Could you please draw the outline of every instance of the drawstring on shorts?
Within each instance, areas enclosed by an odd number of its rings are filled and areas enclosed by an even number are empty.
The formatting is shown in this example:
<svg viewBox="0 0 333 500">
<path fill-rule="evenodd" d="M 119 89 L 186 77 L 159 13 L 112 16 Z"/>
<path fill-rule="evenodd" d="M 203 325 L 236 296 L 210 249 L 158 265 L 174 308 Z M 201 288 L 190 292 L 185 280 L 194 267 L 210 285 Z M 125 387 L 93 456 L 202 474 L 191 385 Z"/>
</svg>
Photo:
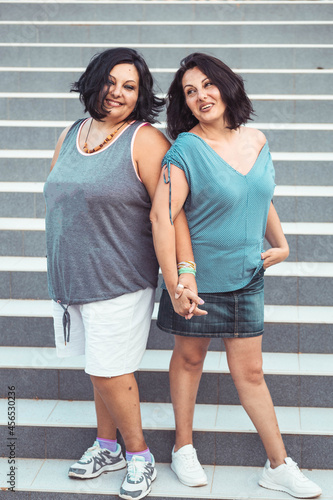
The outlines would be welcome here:
<svg viewBox="0 0 333 500">
<path fill-rule="evenodd" d="M 70 339 L 70 322 L 71 322 L 70 318 L 70 314 L 68 310 L 69 304 L 66 306 L 63 305 L 59 299 L 57 302 L 63 309 L 64 311 L 62 322 L 63 324 L 64 336 L 64 338 L 65 346 Z M 67 333 L 67 337 L 66 335 Z"/>
</svg>

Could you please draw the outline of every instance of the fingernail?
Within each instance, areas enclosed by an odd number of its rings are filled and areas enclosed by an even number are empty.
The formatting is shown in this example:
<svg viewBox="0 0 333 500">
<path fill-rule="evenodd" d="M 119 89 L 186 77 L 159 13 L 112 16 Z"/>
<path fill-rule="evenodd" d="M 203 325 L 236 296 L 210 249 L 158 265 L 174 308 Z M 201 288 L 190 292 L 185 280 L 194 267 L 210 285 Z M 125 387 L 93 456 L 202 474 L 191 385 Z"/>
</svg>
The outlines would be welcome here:
<svg viewBox="0 0 333 500">
<path fill-rule="evenodd" d="M 180 296 L 178 293 L 175 293 L 175 299 L 178 299 Z"/>
<path fill-rule="evenodd" d="M 203 305 L 205 302 L 201 299 L 200 298 L 199 305 Z"/>
</svg>

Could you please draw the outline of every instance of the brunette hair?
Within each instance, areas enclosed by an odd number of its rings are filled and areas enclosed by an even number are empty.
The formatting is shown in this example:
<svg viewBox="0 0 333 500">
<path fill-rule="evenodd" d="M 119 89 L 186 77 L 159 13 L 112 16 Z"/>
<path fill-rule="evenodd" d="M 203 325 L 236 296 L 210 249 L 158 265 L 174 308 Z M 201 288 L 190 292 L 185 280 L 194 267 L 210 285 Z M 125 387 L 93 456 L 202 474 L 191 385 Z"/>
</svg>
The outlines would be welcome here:
<svg viewBox="0 0 333 500">
<path fill-rule="evenodd" d="M 218 87 L 223 101 L 226 106 L 225 114 L 224 116 L 229 128 L 234 129 L 252 119 L 251 116 L 254 112 L 252 104 L 245 91 L 242 77 L 236 74 L 225 64 L 220 60 L 212 56 L 201 53 L 193 53 L 181 60 L 180 67 L 176 73 L 167 95 L 168 102 L 167 111 L 167 131 L 169 136 L 174 140 L 181 132 L 186 132 L 193 128 L 199 121 L 192 114 L 186 103 L 182 82 L 182 78 L 187 70 L 197 67 L 209 78 L 212 83 Z"/>
<path fill-rule="evenodd" d="M 153 87 L 153 79 L 148 67 L 144 59 L 137 51 L 127 48 L 113 48 L 94 55 L 83 74 L 80 77 L 78 81 L 72 84 L 71 91 L 80 93 L 80 100 L 84 107 L 95 120 L 102 121 L 107 115 L 104 105 L 104 100 L 109 91 L 110 83 L 110 72 L 114 66 L 124 63 L 133 64 L 137 69 L 139 76 L 139 90 L 137 103 L 133 111 L 127 119 L 145 121 L 151 123 L 155 123 L 160 109 L 165 105 L 165 100 L 157 97 L 154 92 Z"/>
</svg>

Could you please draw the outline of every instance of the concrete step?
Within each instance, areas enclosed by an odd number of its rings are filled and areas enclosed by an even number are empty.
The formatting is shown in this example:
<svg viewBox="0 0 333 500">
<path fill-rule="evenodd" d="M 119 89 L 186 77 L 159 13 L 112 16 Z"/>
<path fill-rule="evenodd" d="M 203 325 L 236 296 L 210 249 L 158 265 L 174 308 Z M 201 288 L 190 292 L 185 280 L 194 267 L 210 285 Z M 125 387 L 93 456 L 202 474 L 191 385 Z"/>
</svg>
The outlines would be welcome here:
<svg viewBox="0 0 333 500">
<path fill-rule="evenodd" d="M 333 155 L 325 153 L 279 153 L 273 152 L 273 157 L 276 174 L 276 181 L 277 185 L 333 185 L 333 172 L 332 163 Z M 45 182 L 50 169 L 51 160 L 53 152 L 52 150 L 22 150 L 0 150 L 0 176 L 3 181 L 12 182 L 16 181 L 41 182 Z"/>
<path fill-rule="evenodd" d="M 20 390 L 20 398 L 70 400 L 93 400 L 93 393 L 89 377 L 83 370 L 84 356 L 69 358 L 57 358 L 55 348 L 25 347 L 7 347 L 1 346 L 0 351 L 3 360 L 1 373 L 2 378 Z M 333 371 L 333 354 L 293 353 L 274 353 L 265 352 L 263 355 L 265 378 L 276 406 L 333 408 L 333 395 L 331 390 Z M 228 369 L 225 352 L 211 351 L 207 353 L 197 399 L 197 404 L 239 405 L 239 399 Z M 142 402 L 170 403 L 168 370 L 171 351 L 148 349 L 145 354 L 137 374 L 137 378 Z M 6 398 L 7 382 L 5 382 L 1 391 L 0 397 Z"/>
<path fill-rule="evenodd" d="M 16 401 L 16 427 L 26 436 L 17 451 L 17 457 L 31 457 L 31 443 L 35 443 L 33 457 L 43 459 L 76 459 L 82 455 L 86 448 L 95 439 L 96 423 L 94 403 L 89 401 L 20 400 Z M 223 405 L 203 405 L 197 404 L 195 410 L 193 426 L 194 434 L 194 442 L 198 448 L 199 457 L 203 463 L 213 465 L 237 466 L 244 465 L 259 466 L 265 462 L 265 453 L 253 424 L 241 406 Z M 333 408 L 304 408 L 276 407 L 277 418 L 289 454 L 303 467 L 329 469 L 333 464 L 332 454 L 333 448 Z M 142 423 L 147 442 L 151 444 L 157 462 L 169 462 L 174 436 L 174 417 L 171 403 L 141 403 Z M 5 415 L 0 420 L 0 432 L 4 439 L 8 433 L 6 413 L 8 402 L 5 398 L 0 402 L 1 414 Z M 155 450 L 152 445 L 158 436 L 159 445 Z M 207 443 L 215 443 L 215 447 L 207 446 Z M 326 445 L 320 453 L 324 440 Z M 55 443 L 54 436 L 57 431 L 57 438 Z M 66 442 L 66 447 L 58 445 Z M 78 432 L 82 438 L 77 439 Z"/>
<path fill-rule="evenodd" d="M 0 43 L 25 43 L 28 37 L 29 43 L 59 43 L 74 43 L 82 39 L 87 43 L 104 43 L 112 33 L 113 40 L 120 40 L 126 36 L 126 43 L 130 46 L 138 43 L 149 44 L 153 40 L 158 44 L 170 43 L 170 39 L 175 44 L 193 44 L 200 40 L 207 44 L 234 44 L 238 43 L 251 44 L 319 44 L 331 43 L 333 31 L 332 21 L 298 21 L 293 20 L 273 21 L 269 20 L 259 21 L 219 21 L 215 20 L 205 21 L 164 21 L 128 21 L 128 15 L 124 20 L 118 21 L 111 20 L 89 21 L 84 24 L 80 21 L 34 21 L 33 25 L 30 21 L 0 21 Z"/>
<path fill-rule="evenodd" d="M 286 123 L 281 123 L 269 124 L 252 122 L 249 126 L 258 128 L 264 132 L 273 151 L 286 151 L 295 152 L 299 151 L 308 152 L 331 152 L 333 124 L 299 124 L 295 124 L 295 129 L 291 129 L 290 124 Z M 62 125 L 55 127 L 45 127 L 41 125 L 30 126 L 33 122 L 28 122 L 29 126 L 25 126 L 25 122 L 17 122 L 17 127 L 10 123 L 16 120 L 5 120 L 0 123 L 0 149 L 7 149 L 11 150 L 22 149 L 53 149 L 64 127 Z M 21 138 L 19 144 L 12 141 L 13 133 Z M 158 126 L 166 135 L 165 126 L 165 122 Z M 297 129 L 296 126 L 301 126 L 305 127 Z M 72 122 L 64 122 L 69 124 Z"/>
<path fill-rule="evenodd" d="M 25 218 L 19 219 L 12 217 L 7 218 L 0 218 L 0 256 L 9 256 L 45 257 L 46 253 L 46 249 L 44 229 L 44 219 L 33 219 Z M 308 223 L 308 230 L 305 234 L 299 233 L 295 228 L 298 224 L 288 223 L 284 223 L 283 225 L 290 248 L 290 254 L 287 261 L 294 262 L 333 262 L 333 253 L 329 251 L 333 244 L 333 235 L 326 229 L 320 232 L 320 227 L 326 228 L 326 226 L 331 227 L 329 223 L 316 224 L 314 223 Z M 299 223 L 303 227 L 307 226 L 307 223 Z M 269 248 L 266 242 L 264 248 Z"/>
<path fill-rule="evenodd" d="M 317 95 L 251 94 L 250 95 L 258 122 L 271 123 L 330 123 L 333 110 L 333 94 Z M 27 119 L 46 120 L 56 120 L 75 121 L 76 117 L 84 116 L 81 104 L 76 94 L 49 93 L 0 93 L 0 112 L 5 120 L 20 120 L 24 115 Z M 160 121 L 165 119 L 164 111 L 160 116 Z"/>
<path fill-rule="evenodd" d="M 132 48 L 137 49 L 145 58 L 149 67 L 158 67 L 169 68 L 178 67 L 180 60 L 189 54 L 198 51 L 207 52 L 221 59 L 230 66 L 248 69 L 254 69 L 258 68 L 265 69 L 272 67 L 272 60 L 276 69 L 294 68 L 301 69 L 331 68 L 331 59 L 332 45 L 328 44 L 220 44 L 204 44 L 201 39 L 195 44 L 131 44 Z M 79 67 L 85 67 L 93 55 L 107 48 L 118 47 L 120 43 L 89 44 L 79 41 L 73 44 L 51 43 L 31 43 L 28 39 L 22 43 L 0 43 L 0 58 L 3 66 L 15 66 L 20 67 L 25 66 L 38 67 L 42 66 L 55 67 L 73 67 L 73 60 Z"/>
<path fill-rule="evenodd" d="M 320 306 L 333 306 L 333 288 L 332 284 L 333 270 L 333 263 L 319 262 L 287 262 L 271 268 L 266 272 L 265 287 L 265 304 L 283 305 Z M 0 270 L 1 276 L 0 299 L 48 299 L 49 295 L 47 286 L 46 267 L 46 259 L 35 257 L 0 257 Z M 160 298 L 161 290 L 157 290 L 156 301 Z"/>
<path fill-rule="evenodd" d="M 272 69 L 266 70 L 257 70 L 233 68 L 235 72 L 241 74 L 244 79 L 247 93 L 256 93 L 259 88 L 261 93 L 270 93 L 273 88 L 275 92 L 283 94 L 329 94 L 331 90 L 331 82 L 333 70 L 276 70 Z M 12 66 L 0 68 L 0 92 L 5 92 L 9 89 L 13 92 L 42 92 L 46 89 L 50 92 L 68 92 L 73 82 L 77 80 L 85 69 L 84 67 L 78 68 L 51 68 L 47 67 L 43 68 L 26 67 L 18 68 Z M 156 83 L 156 88 L 166 93 L 177 69 L 176 65 L 174 68 L 150 68 Z"/>
<path fill-rule="evenodd" d="M 17 459 L 16 464 L 20 472 L 15 479 L 17 498 L 21 500 L 71 500 L 82 498 L 89 500 L 103 499 L 107 495 L 108 500 L 118 500 L 119 491 L 124 475 L 124 470 L 117 471 L 102 475 L 98 478 L 88 481 L 75 481 L 68 478 L 68 469 L 73 464 L 73 460 L 32 459 Z M 243 500 L 247 498 L 254 500 L 287 500 L 286 494 L 261 488 L 258 483 L 263 467 L 235 467 L 204 465 L 209 481 L 208 485 L 200 488 L 189 488 L 180 483 L 167 463 L 157 463 L 158 475 L 152 486 L 152 491 L 149 496 L 149 500 L 187 499 L 191 498 L 199 500 L 207 499 L 216 500 Z M 321 500 L 333 500 L 333 477 L 330 470 L 302 470 L 307 476 L 321 486 L 322 490 Z M 9 471 L 6 458 L 0 458 L 0 476 L 2 480 L 2 484 L 6 484 L 6 476 Z M 152 443 L 151 448 L 155 452 Z"/>
<path fill-rule="evenodd" d="M 328 223 L 332 221 L 332 196 L 300 196 L 275 196 L 274 201 L 278 213 L 281 220 L 285 222 L 326 222 Z M 20 192 L 0 192 L 0 218 L 12 217 L 43 218 L 45 214 L 45 203 L 42 193 Z"/>
<path fill-rule="evenodd" d="M 122 21 L 127 18 L 139 21 L 146 21 L 157 20 L 162 18 L 166 21 L 172 21 L 176 19 L 180 21 L 211 20 L 233 21 L 286 20 L 323 20 L 332 19 L 333 9 L 331 2 L 327 1 L 295 1 L 279 1 L 275 2 L 267 1 L 260 2 L 239 0 L 236 5 L 229 1 L 215 1 L 211 3 L 204 1 L 175 1 L 161 2 L 152 0 L 148 1 L 130 1 L 131 6 L 129 10 L 127 1 L 106 2 L 96 1 L 85 1 L 83 10 L 74 0 L 60 4 L 56 1 L 28 2 L 1 2 L 2 6 L 0 20 L 44 21 L 83 21 L 87 22 L 105 19 L 116 21 Z M 95 5 L 103 5 L 102 13 Z"/>
</svg>

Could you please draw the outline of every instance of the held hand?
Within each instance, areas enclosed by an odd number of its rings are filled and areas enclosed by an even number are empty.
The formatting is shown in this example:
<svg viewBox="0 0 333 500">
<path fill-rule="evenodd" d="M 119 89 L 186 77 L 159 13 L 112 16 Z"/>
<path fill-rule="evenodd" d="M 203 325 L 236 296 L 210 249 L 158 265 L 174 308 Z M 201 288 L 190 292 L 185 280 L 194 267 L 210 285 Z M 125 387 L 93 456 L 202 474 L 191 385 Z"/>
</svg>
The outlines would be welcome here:
<svg viewBox="0 0 333 500">
<path fill-rule="evenodd" d="M 191 319 L 195 315 L 199 316 L 207 314 L 207 312 L 196 307 L 204 303 L 197 294 L 197 286 L 195 278 L 193 274 L 188 273 L 184 273 L 179 276 L 179 282 L 175 292 L 175 300 L 171 297 L 174 309 L 176 313 L 182 316 L 186 319 Z"/>
<path fill-rule="evenodd" d="M 263 268 L 266 269 L 271 266 L 279 263 L 283 261 L 288 257 L 289 253 L 289 249 L 288 247 L 285 247 L 281 248 L 271 248 L 265 252 L 261 253 L 261 257 L 264 262 L 263 264 Z"/>
</svg>

